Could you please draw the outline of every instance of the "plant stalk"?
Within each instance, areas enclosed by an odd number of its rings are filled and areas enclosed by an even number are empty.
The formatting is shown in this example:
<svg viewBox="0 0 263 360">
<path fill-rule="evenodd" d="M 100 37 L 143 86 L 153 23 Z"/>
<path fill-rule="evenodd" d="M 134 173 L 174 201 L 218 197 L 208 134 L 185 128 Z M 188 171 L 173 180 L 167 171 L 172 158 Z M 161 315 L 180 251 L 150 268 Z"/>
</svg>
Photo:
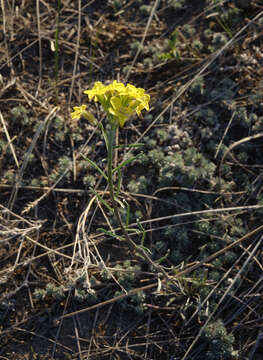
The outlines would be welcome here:
<svg viewBox="0 0 263 360">
<path fill-rule="evenodd" d="M 113 151 L 115 142 L 115 138 L 117 126 L 112 124 L 110 130 L 108 134 L 108 141 L 109 145 L 108 149 L 107 168 L 108 182 L 111 202 L 113 207 L 114 215 L 116 218 L 119 226 L 131 251 L 137 253 L 143 257 L 147 263 L 162 273 L 167 280 L 171 280 L 168 275 L 161 266 L 155 264 L 144 250 L 136 245 L 127 232 L 123 224 L 118 208 L 118 204 L 115 198 L 113 179 L 113 171 L 112 167 Z"/>
</svg>

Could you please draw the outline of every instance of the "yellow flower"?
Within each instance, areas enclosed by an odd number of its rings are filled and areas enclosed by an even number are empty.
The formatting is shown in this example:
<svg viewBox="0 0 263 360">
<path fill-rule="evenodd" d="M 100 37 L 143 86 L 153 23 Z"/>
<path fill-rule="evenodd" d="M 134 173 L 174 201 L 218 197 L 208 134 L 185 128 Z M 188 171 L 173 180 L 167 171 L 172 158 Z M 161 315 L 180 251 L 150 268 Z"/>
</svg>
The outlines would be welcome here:
<svg viewBox="0 0 263 360">
<path fill-rule="evenodd" d="M 88 94 L 89 100 L 92 100 L 94 96 L 95 99 L 93 100 L 98 101 L 98 96 L 104 96 L 104 95 L 108 90 L 106 86 L 105 86 L 100 82 L 96 82 L 93 88 L 94 89 L 84 91 L 85 94 Z"/>
<path fill-rule="evenodd" d="M 82 105 L 79 107 L 73 107 L 74 112 L 71 113 L 71 117 L 73 120 L 76 119 L 80 119 L 80 117 L 84 117 L 86 119 L 94 125 L 98 124 L 97 123 L 97 120 L 95 118 L 91 113 L 86 110 L 86 105 Z"/>
<path fill-rule="evenodd" d="M 144 89 L 136 87 L 130 84 L 126 86 L 122 83 L 118 82 L 115 80 L 109 85 L 105 86 L 100 82 L 96 82 L 91 90 L 85 90 L 84 93 L 88 95 L 89 99 L 90 100 L 94 99 L 94 101 L 99 102 L 107 113 L 110 121 L 114 122 L 117 125 L 123 127 L 125 123 L 135 110 L 137 114 L 140 115 L 142 110 L 145 109 L 149 112 L 149 106 L 150 96 L 146 94 Z"/>
<path fill-rule="evenodd" d="M 122 127 L 127 119 L 131 116 L 134 110 L 133 108 L 126 106 L 125 102 L 126 98 L 114 96 L 115 97 L 112 97 L 110 101 L 111 105 L 108 110 L 109 114 L 112 115 L 112 119 L 114 122 L 117 118 L 117 123 Z"/>
</svg>

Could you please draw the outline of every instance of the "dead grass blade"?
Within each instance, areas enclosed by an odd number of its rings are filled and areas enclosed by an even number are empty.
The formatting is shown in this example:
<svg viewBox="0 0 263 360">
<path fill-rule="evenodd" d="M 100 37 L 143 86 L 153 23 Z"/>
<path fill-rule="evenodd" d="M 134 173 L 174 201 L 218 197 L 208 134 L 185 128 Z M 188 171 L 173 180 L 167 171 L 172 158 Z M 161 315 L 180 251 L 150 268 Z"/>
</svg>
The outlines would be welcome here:
<svg viewBox="0 0 263 360">
<path fill-rule="evenodd" d="M 9 135 L 8 129 L 7 128 L 2 114 L 0 110 L 0 116 L 1 122 L 3 126 L 7 140 L 8 140 L 8 143 L 10 147 L 10 149 L 12 153 L 15 163 L 17 167 L 18 170 L 19 168 L 19 163 L 16 155 L 15 150 L 13 146 L 12 141 Z"/>
</svg>

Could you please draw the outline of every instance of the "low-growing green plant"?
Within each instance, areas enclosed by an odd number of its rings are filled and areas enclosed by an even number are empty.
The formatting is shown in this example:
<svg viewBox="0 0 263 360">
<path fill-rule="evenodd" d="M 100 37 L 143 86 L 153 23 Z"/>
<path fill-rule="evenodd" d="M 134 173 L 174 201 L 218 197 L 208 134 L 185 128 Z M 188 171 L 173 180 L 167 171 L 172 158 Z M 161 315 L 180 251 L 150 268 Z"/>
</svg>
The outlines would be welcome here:
<svg viewBox="0 0 263 360">
<path fill-rule="evenodd" d="M 135 180 L 131 180 L 128 184 L 127 186 L 130 192 L 137 193 L 147 193 L 148 179 L 143 175 L 141 176 Z"/>
<path fill-rule="evenodd" d="M 176 58 L 176 59 L 180 58 L 180 53 L 177 47 L 177 30 L 175 29 L 172 33 L 169 39 L 168 39 L 166 47 L 167 47 L 167 51 L 160 54 L 159 57 L 162 60 L 170 60 Z"/>
<path fill-rule="evenodd" d="M 85 282 L 85 276 L 81 276 L 76 282 L 69 281 L 65 286 L 60 285 L 60 286 L 56 285 L 53 283 L 48 283 L 45 289 L 36 288 L 34 291 L 34 295 L 36 299 L 41 300 L 45 300 L 48 298 L 52 298 L 56 300 L 56 301 L 60 301 L 66 298 L 68 292 L 71 291 L 71 295 L 76 301 L 81 302 L 85 301 L 86 304 L 92 305 L 96 303 L 98 299 L 97 294 L 86 287 Z M 91 284 L 94 282 L 91 277 Z"/>
<path fill-rule="evenodd" d="M 131 311 L 137 314 L 138 315 L 142 315 L 146 309 L 144 303 L 146 296 L 144 292 L 139 292 L 135 294 L 130 296 L 130 299 L 122 299 L 120 302 L 120 306 L 123 310 L 127 311 Z M 122 294 L 120 291 L 116 291 L 115 293 L 115 297 L 116 297 Z"/>
<path fill-rule="evenodd" d="M 72 171 L 72 160 L 66 155 L 59 158 L 56 164 L 56 166 L 53 170 L 49 176 L 49 181 L 56 182 L 56 181 L 58 178 L 60 176 L 65 173 L 66 170 L 68 170 L 63 180 L 65 183 L 65 181 L 70 179 Z"/>
<path fill-rule="evenodd" d="M 202 359 L 207 360 L 229 360 L 237 358 L 238 352 L 234 350 L 233 345 L 235 340 L 233 334 L 228 334 L 222 320 L 218 318 L 218 320 L 214 322 L 207 325 L 204 329 L 202 333 L 202 339 L 207 343 L 208 349 L 205 353 Z"/>
<path fill-rule="evenodd" d="M 65 290 L 63 286 L 56 286 L 56 285 L 52 283 L 48 283 L 46 288 L 44 289 L 36 289 L 35 288 L 34 295 L 37 299 L 43 300 L 47 297 L 49 297 L 54 298 L 54 299 L 59 301 L 65 298 Z"/>
<path fill-rule="evenodd" d="M 150 14 L 152 7 L 151 5 L 142 5 L 139 7 L 139 11 L 142 16 L 148 16 Z"/>
<path fill-rule="evenodd" d="M 212 39 L 212 44 L 207 48 L 212 52 L 213 52 L 221 48 L 222 47 L 227 43 L 228 39 L 226 35 L 224 33 L 218 32 L 219 33 L 214 33 Z"/>
<path fill-rule="evenodd" d="M 16 175 L 14 171 L 15 170 L 9 169 L 11 170 L 8 170 L 4 173 L 3 178 L 3 182 L 9 184 L 14 184 L 16 179 Z"/>
<path fill-rule="evenodd" d="M 19 121 L 23 125 L 28 125 L 32 124 L 33 120 L 32 119 L 28 114 L 28 110 L 22 105 L 18 105 L 11 110 L 11 114 L 13 115 L 13 119 L 17 122 Z"/>
<path fill-rule="evenodd" d="M 140 50 L 141 54 L 145 54 L 145 52 L 146 48 L 142 45 L 140 41 L 136 41 L 130 44 L 131 54 L 133 56 L 135 56 L 138 50 Z"/>
<path fill-rule="evenodd" d="M 167 4 L 169 8 L 170 9 L 176 11 L 184 10 L 187 4 L 187 1 L 185 0 L 168 0 L 167 3 Z"/>
<path fill-rule="evenodd" d="M 84 186 L 85 185 L 89 187 L 94 187 L 96 183 L 96 178 L 92 175 L 86 175 L 83 179 Z"/>
<path fill-rule="evenodd" d="M 217 125 L 218 117 L 218 116 L 215 110 L 214 110 L 210 107 L 205 107 L 203 108 L 202 108 L 194 114 L 194 118 L 197 122 L 201 123 L 200 122 L 206 125 L 215 126 Z"/>
<path fill-rule="evenodd" d="M 118 279 L 119 283 L 123 285 L 126 289 L 130 290 L 135 281 L 137 280 L 140 269 L 140 266 L 135 264 L 136 265 L 132 264 L 130 260 L 126 260 L 121 264 L 115 265 L 113 269 L 112 270 L 114 274 L 114 276 Z M 112 275 L 105 269 L 101 272 L 102 277 L 106 280 L 108 280 L 112 279 Z"/>
<path fill-rule="evenodd" d="M 123 1 L 117 0 L 108 0 L 107 3 L 108 1 L 108 6 L 112 7 L 115 11 L 117 11 L 121 9 L 123 5 L 124 6 L 126 3 L 126 1 L 124 0 L 125 1 L 121 0 Z"/>
</svg>

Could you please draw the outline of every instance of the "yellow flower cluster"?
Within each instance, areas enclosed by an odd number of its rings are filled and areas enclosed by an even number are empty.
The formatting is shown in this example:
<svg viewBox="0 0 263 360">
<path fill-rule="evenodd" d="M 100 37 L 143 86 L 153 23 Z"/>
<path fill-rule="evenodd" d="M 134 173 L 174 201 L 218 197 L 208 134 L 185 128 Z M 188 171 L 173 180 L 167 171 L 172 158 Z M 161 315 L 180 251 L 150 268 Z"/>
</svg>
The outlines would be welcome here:
<svg viewBox="0 0 263 360">
<path fill-rule="evenodd" d="M 91 113 L 86 110 L 86 105 L 82 105 L 79 107 L 73 107 L 74 112 L 71 113 L 71 117 L 73 120 L 76 119 L 80 119 L 80 117 L 84 117 L 86 119 L 94 125 L 98 124 L 97 123 L 97 120 L 95 118 Z"/>
<path fill-rule="evenodd" d="M 96 82 L 93 88 L 89 90 L 83 92 L 88 95 L 89 99 L 90 100 L 94 99 L 94 101 L 99 102 L 107 113 L 109 120 L 122 127 L 135 110 L 138 115 L 140 115 L 142 110 L 145 109 L 149 112 L 149 106 L 150 96 L 146 94 L 144 89 L 136 87 L 130 84 L 125 85 L 114 80 L 110 85 L 105 86 L 100 82 Z"/>
</svg>

